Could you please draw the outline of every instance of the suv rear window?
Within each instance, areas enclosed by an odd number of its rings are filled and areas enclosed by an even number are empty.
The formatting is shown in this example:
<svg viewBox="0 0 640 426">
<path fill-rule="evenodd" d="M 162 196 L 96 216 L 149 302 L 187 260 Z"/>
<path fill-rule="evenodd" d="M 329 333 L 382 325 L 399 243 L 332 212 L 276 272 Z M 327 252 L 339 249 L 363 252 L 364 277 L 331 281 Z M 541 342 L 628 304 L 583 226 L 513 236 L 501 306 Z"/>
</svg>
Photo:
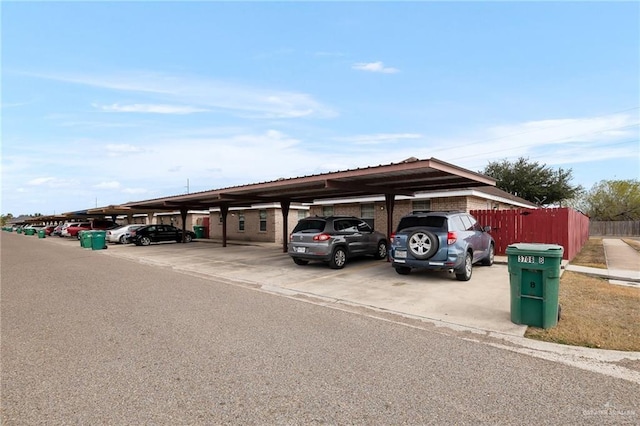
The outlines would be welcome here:
<svg viewBox="0 0 640 426">
<path fill-rule="evenodd" d="M 398 226 L 398 231 L 408 228 L 417 227 L 429 227 L 441 229 L 445 229 L 447 221 L 446 217 L 438 216 L 411 216 L 402 218 Z"/>
<path fill-rule="evenodd" d="M 315 232 L 313 231 L 321 232 L 324 230 L 326 221 L 322 220 L 317 220 L 311 219 L 313 220 L 304 220 L 299 222 L 296 226 L 292 232 L 294 233 L 301 232 Z"/>
</svg>

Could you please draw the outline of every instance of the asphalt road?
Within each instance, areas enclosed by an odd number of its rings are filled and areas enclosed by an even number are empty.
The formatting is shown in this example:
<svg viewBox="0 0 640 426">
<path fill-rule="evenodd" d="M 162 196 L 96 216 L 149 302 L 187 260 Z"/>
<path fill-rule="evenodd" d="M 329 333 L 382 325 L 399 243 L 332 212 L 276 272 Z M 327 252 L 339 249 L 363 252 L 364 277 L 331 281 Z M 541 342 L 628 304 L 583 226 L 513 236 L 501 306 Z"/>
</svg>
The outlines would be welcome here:
<svg viewBox="0 0 640 426">
<path fill-rule="evenodd" d="M 1 419 L 3 425 L 40 424 L 431 424 L 640 424 L 640 386 L 636 383 L 513 352 L 465 338 L 465 334 L 443 333 L 432 327 L 422 327 L 376 319 L 362 313 L 347 312 L 254 289 L 216 282 L 69 246 L 42 244 L 34 237 L 3 233 L 1 237 Z"/>
</svg>

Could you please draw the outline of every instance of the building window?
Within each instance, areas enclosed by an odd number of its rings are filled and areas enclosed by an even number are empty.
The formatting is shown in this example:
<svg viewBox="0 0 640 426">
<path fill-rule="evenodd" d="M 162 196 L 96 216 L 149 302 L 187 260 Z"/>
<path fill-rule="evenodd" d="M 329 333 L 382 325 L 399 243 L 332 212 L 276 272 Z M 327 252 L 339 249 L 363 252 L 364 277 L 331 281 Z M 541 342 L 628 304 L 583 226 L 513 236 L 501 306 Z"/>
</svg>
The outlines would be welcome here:
<svg viewBox="0 0 640 426">
<path fill-rule="evenodd" d="M 415 211 L 427 211 L 431 210 L 431 200 L 418 200 L 412 202 L 412 210 Z"/>
<path fill-rule="evenodd" d="M 259 228 L 260 232 L 266 232 L 267 230 L 267 211 L 265 210 L 259 210 L 259 215 L 260 221 Z"/>
<path fill-rule="evenodd" d="M 375 208 L 374 204 L 363 204 L 360 206 L 361 210 L 360 217 L 373 229 L 375 229 L 374 222 L 375 212 Z"/>
<path fill-rule="evenodd" d="M 238 216 L 238 230 L 240 231 L 244 231 L 245 229 L 245 218 L 244 213 L 239 213 Z"/>
<path fill-rule="evenodd" d="M 323 206 L 322 211 L 323 216 L 326 217 L 333 216 L 334 212 L 333 206 Z"/>
<path fill-rule="evenodd" d="M 299 220 L 303 219 L 307 217 L 308 211 L 306 210 L 297 210 L 297 216 L 298 220 Z"/>
</svg>

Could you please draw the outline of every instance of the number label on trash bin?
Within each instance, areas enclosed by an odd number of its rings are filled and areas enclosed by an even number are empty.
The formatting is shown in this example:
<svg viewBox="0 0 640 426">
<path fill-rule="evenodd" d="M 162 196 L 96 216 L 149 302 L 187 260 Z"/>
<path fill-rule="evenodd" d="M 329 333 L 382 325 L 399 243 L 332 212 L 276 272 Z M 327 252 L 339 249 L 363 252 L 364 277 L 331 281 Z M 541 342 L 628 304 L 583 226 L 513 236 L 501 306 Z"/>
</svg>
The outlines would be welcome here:
<svg viewBox="0 0 640 426">
<path fill-rule="evenodd" d="M 535 256 L 527 256 L 519 255 L 518 258 L 518 262 L 521 263 L 535 264 L 536 260 Z M 545 257 L 541 256 L 540 256 L 537 263 L 540 264 L 544 264 L 545 262 Z"/>
</svg>

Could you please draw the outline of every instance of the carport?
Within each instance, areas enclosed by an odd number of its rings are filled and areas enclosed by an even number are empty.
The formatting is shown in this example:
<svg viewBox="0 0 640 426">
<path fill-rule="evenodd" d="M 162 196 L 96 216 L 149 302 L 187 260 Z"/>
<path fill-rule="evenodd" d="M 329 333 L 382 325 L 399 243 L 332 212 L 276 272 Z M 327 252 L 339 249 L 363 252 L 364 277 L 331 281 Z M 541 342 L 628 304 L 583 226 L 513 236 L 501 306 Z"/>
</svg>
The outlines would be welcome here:
<svg viewBox="0 0 640 426">
<path fill-rule="evenodd" d="M 125 215 L 129 218 L 135 214 L 149 214 L 150 210 L 146 209 L 135 208 L 119 205 L 108 205 L 110 206 L 98 207 L 86 210 L 86 213 L 92 216 L 109 217 L 114 221 L 116 220 L 117 216 Z M 171 211 L 175 209 L 171 209 L 163 208 L 165 209 L 154 210 L 154 212 L 160 212 Z"/>
<path fill-rule="evenodd" d="M 185 224 L 188 210 L 203 210 L 218 206 L 222 217 L 222 231 L 223 247 L 227 246 L 227 215 L 230 207 L 250 207 L 254 204 L 273 202 L 280 203 L 283 218 L 283 252 L 287 252 L 288 230 L 288 214 L 291 203 L 312 203 L 316 200 L 338 198 L 379 195 L 384 195 L 387 215 L 387 236 L 392 234 L 394 204 L 396 195 L 414 196 L 415 192 L 465 188 L 481 186 L 495 186 L 495 180 L 489 177 L 442 161 L 434 158 L 422 160 L 410 158 L 401 162 L 383 165 L 291 178 L 283 178 L 273 181 L 251 184 L 141 201 L 126 203 L 120 207 L 142 210 L 179 210 Z"/>
</svg>

